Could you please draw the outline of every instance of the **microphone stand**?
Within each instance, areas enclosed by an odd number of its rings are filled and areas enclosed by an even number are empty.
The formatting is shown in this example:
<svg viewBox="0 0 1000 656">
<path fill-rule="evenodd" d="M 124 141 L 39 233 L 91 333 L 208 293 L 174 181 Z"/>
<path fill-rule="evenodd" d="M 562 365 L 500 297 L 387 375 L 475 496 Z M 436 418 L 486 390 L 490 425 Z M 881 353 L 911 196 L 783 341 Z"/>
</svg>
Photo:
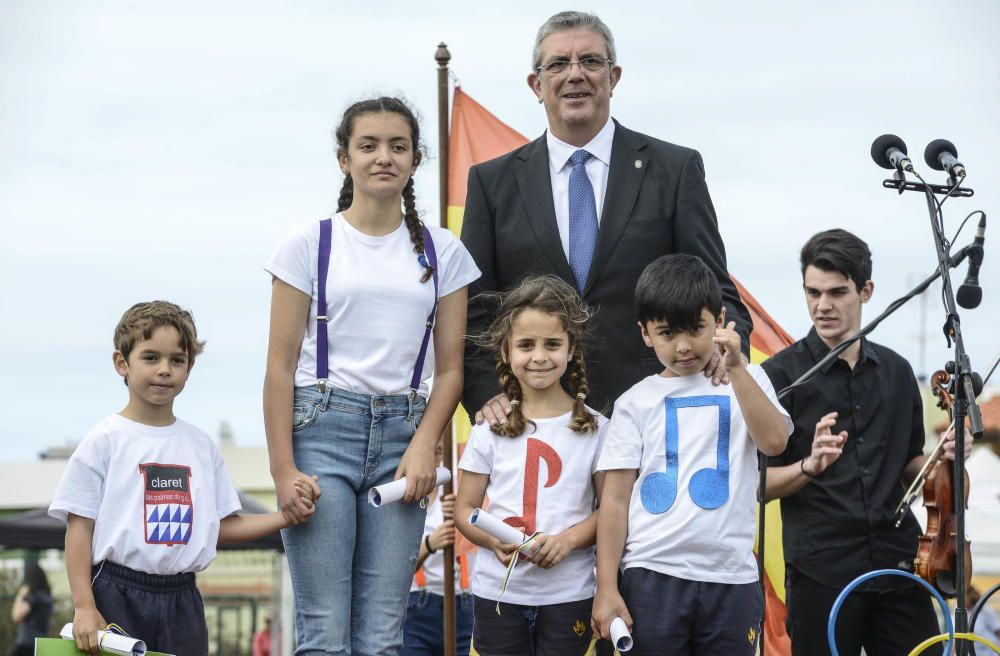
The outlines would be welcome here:
<svg viewBox="0 0 1000 656">
<path fill-rule="evenodd" d="M 955 379 L 953 413 L 955 436 L 954 478 L 956 482 L 953 501 L 956 517 L 956 592 L 955 633 L 965 633 L 968 629 L 968 614 L 966 606 L 965 561 L 965 469 L 964 465 L 965 421 L 968 416 L 973 438 L 981 439 L 983 434 L 982 418 L 975 400 L 970 360 L 965 349 L 958 312 L 950 278 L 947 274 L 949 265 L 949 245 L 937 220 L 938 208 L 934 195 L 937 191 L 923 183 L 935 245 L 939 271 L 943 280 L 943 296 L 947 315 L 943 330 L 949 346 L 954 343 L 954 374 Z M 956 643 L 955 656 L 961 656 L 967 652 L 964 643 Z"/>
</svg>

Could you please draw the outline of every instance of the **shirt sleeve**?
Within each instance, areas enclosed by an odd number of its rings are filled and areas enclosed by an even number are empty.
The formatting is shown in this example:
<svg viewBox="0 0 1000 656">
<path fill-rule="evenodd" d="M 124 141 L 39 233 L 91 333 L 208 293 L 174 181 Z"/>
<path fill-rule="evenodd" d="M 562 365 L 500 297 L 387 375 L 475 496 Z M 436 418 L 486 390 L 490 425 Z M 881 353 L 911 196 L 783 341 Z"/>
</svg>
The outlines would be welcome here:
<svg viewBox="0 0 1000 656">
<path fill-rule="evenodd" d="M 493 470 L 493 442 L 495 438 L 489 431 L 487 424 L 474 425 L 459 465 L 461 470 L 482 474 L 491 474 Z"/>
<path fill-rule="evenodd" d="M 642 436 L 633 404 L 629 400 L 628 395 L 619 399 L 615 404 L 615 409 L 607 428 L 602 451 L 597 468 L 598 472 L 617 469 L 639 469 L 641 464 L 642 450 Z"/>
<path fill-rule="evenodd" d="M 926 438 L 923 415 L 922 400 L 916 378 L 909 364 L 905 362 L 905 369 L 901 374 L 909 379 L 909 386 L 912 403 L 911 433 L 908 448 L 907 457 L 904 465 L 923 454 Z"/>
<path fill-rule="evenodd" d="M 96 520 L 100 508 L 107 468 L 107 454 L 103 452 L 109 447 L 106 439 L 102 439 L 101 435 L 89 434 L 81 442 L 71 457 L 57 487 L 48 510 L 49 515 L 65 523 L 70 513 L 83 517 Z"/>
<path fill-rule="evenodd" d="M 598 442 L 591 468 L 591 473 L 596 473 L 601 470 L 598 467 L 601 456 L 603 452 L 610 421 L 602 415 L 598 414 L 597 418 L 598 426 L 596 437 Z"/>
<path fill-rule="evenodd" d="M 762 371 L 766 374 L 771 392 L 776 400 L 775 388 L 784 388 L 791 382 L 783 368 L 772 358 L 765 361 L 761 366 Z M 792 440 L 790 439 L 785 449 L 779 456 L 768 457 L 768 466 L 785 466 L 793 462 L 791 451 Z M 780 401 L 783 413 L 791 421 L 790 414 L 793 410 L 792 403 L 794 392 Z M 794 432 L 794 422 L 792 422 L 792 430 L 790 434 Z M 766 389 L 761 385 L 762 389 Z"/>
<path fill-rule="evenodd" d="M 293 230 L 278 246 L 264 265 L 264 269 L 272 275 L 309 296 L 313 294 L 312 272 L 314 271 L 316 258 L 310 234 L 310 227 L 317 232 L 316 241 L 318 245 L 318 221 L 314 224 L 304 224 Z"/>
<path fill-rule="evenodd" d="M 431 232 L 438 259 L 439 291 L 439 297 L 443 297 L 466 286 L 480 278 L 481 273 L 464 244 L 459 240 L 447 229 L 432 228 Z"/>
<path fill-rule="evenodd" d="M 786 435 L 791 435 L 794 429 L 794 426 L 787 411 L 782 404 L 778 401 L 775 390 L 770 379 L 764 369 L 758 365 L 751 364 L 748 368 L 754 379 L 758 385 L 781 415 L 785 425 Z"/>
</svg>

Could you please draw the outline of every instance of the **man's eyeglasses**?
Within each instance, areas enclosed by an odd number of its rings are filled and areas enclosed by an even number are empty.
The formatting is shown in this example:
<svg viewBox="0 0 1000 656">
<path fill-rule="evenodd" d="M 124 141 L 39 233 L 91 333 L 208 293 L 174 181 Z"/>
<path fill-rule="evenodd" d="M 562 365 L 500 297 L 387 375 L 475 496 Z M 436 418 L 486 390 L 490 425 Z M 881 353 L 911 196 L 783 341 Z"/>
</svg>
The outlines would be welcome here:
<svg viewBox="0 0 1000 656">
<path fill-rule="evenodd" d="M 574 64 L 578 64 L 582 70 L 589 72 L 598 72 L 614 64 L 611 60 L 605 57 L 591 56 L 582 58 L 578 61 L 573 61 L 561 59 L 540 66 L 535 69 L 539 73 L 544 72 L 551 76 L 558 76 L 567 73 Z"/>
</svg>

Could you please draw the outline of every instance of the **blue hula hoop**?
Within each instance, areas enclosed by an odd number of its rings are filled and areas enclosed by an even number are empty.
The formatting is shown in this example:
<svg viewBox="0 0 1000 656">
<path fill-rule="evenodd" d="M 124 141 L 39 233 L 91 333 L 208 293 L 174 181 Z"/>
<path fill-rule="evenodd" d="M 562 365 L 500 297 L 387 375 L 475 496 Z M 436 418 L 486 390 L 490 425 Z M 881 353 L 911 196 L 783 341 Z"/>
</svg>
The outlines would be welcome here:
<svg viewBox="0 0 1000 656">
<path fill-rule="evenodd" d="M 858 585 L 878 576 L 891 575 L 909 578 L 923 585 L 936 599 L 941 608 L 946 624 L 946 632 L 949 637 L 944 656 L 951 656 L 954 643 L 954 627 L 949 608 L 946 602 L 939 592 L 932 587 L 928 582 L 913 574 L 901 570 L 889 569 L 882 569 L 869 572 L 856 578 L 841 591 L 834 603 L 829 617 L 827 631 L 828 643 L 832 656 L 840 656 L 835 643 L 835 631 L 836 621 L 842 606 L 847 597 Z"/>
</svg>

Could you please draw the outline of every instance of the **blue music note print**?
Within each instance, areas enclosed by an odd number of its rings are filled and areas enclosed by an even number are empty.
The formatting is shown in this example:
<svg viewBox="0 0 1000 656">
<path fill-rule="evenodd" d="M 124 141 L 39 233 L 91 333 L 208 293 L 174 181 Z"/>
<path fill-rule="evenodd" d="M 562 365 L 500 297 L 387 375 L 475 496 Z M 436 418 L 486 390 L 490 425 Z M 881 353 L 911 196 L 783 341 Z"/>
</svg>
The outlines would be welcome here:
<svg viewBox="0 0 1000 656">
<path fill-rule="evenodd" d="M 685 408 L 714 406 L 718 408 L 717 460 L 716 467 L 703 468 L 694 473 L 689 485 L 689 493 L 693 501 L 700 507 L 706 509 L 720 508 L 729 499 L 730 396 L 702 395 L 693 397 L 669 398 L 664 399 L 665 415 L 666 471 L 649 473 L 640 485 L 640 497 L 644 508 L 650 513 L 659 514 L 666 512 L 676 501 L 679 470 L 679 450 L 678 409 Z"/>
</svg>

